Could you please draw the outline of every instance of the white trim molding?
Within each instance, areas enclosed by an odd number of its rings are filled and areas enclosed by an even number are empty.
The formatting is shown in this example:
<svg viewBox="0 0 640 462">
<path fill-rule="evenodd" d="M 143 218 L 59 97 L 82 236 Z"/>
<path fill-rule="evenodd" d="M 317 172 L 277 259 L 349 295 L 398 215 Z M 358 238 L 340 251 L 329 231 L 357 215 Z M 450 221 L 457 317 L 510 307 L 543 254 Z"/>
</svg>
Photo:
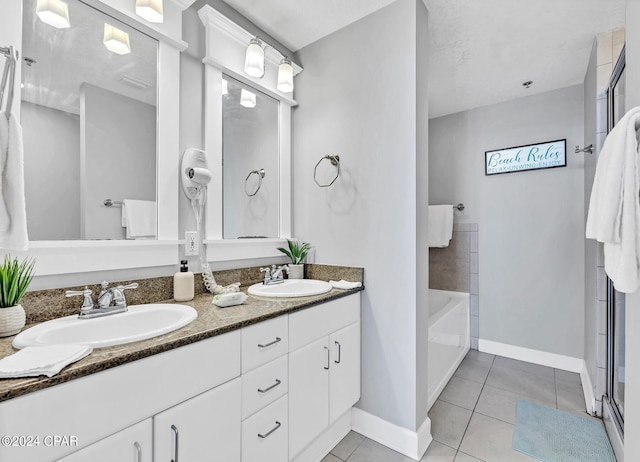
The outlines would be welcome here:
<svg viewBox="0 0 640 462">
<path fill-rule="evenodd" d="M 532 349 L 492 341 L 484 339 L 479 339 L 478 349 L 482 352 L 497 355 L 541 365 L 576 373 L 582 373 L 584 360 L 583 359 Z"/>
<path fill-rule="evenodd" d="M 597 414 L 596 405 L 596 401 L 594 391 L 594 387 L 591 381 L 587 366 L 586 361 L 582 360 L 582 368 L 580 372 L 580 376 L 585 400 L 586 409 L 589 414 L 594 416 Z"/>
<path fill-rule="evenodd" d="M 431 433 L 431 423 L 428 417 L 422 424 L 417 431 L 412 431 L 389 422 L 355 407 L 352 410 L 352 427 L 353 431 L 357 432 L 414 460 L 419 461 L 423 456 L 432 440 Z"/>
</svg>

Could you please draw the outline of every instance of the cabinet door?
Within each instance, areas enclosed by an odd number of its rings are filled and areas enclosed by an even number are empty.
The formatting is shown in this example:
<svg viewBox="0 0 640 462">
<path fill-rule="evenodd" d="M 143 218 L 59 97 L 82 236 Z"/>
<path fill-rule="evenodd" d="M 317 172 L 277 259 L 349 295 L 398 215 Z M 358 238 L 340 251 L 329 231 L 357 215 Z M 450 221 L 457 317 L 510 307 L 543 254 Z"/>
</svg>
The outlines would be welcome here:
<svg viewBox="0 0 640 462">
<path fill-rule="evenodd" d="M 330 423 L 332 423 L 358 401 L 360 397 L 360 378 L 361 374 L 360 363 L 360 323 L 357 322 L 330 335 L 329 340 L 329 345 L 331 349 L 331 356 L 329 386 Z"/>
<path fill-rule="evenodd" d="M 115 461 L 124 462 L 152 462 L 152 419 L 148 419 L 116 433 L 87 447 L 58 460 L 58 462 L 111 462 Z"/>
<path fill-rule="evenodd" d="M 169 462 L 177 460 L 181 462 L 221 461 L 230 462 L 240 462 L 241 442 L 241 380 L 237 378 L 171 408 L 154 416 L 154 462 Z"/>
<path fill-rule="evenodd" d="M 325 337 L 289 354 L 289 458 L 292 459 L 296 455 L 328 426 L 329 419 L 328 410 L 329 375 L 329 351 L 327 343 L 328 338 Z"/>
</svg>

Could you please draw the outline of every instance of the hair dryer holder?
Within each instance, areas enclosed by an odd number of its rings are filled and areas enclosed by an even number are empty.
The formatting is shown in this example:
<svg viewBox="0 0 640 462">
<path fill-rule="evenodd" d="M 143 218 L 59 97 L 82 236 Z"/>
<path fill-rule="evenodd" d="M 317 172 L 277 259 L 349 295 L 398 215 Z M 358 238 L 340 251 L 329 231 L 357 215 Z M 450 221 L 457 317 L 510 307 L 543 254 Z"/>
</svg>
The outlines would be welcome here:
<svg viewBox="0 0 640 462">
<path fill-rule="evenodd" d="M 202 199 L 206 186 L 211 179 L 211 177 L 205 152 L 201 150 L 193 148 L 187 148 L 183 154 L 180 171 L 183 189 L 189 199 Z M 202 177 L 197 175 L 193 176 L 194 172 L 202 171 L 206 170 L 207 176 Z M 192 179 L 190 175 L 197 180 Z"/>
</svg>

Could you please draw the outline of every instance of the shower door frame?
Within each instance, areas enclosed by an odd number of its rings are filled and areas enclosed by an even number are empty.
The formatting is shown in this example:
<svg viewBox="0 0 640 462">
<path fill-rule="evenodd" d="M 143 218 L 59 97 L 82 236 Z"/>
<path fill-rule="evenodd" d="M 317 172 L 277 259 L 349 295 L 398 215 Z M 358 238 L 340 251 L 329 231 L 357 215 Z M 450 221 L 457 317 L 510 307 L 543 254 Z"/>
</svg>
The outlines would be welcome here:
<svg viewBox="0 0 640 462">
<path fill-rule="evenodd" d="M 616 303 L 615 290 L 613 283 L 609 277 L 607 277 L 607 347 L 606 392 L 603 400 L 605 419 L 605 423 L 609 419 L 614 423 L 615 431 L 623 442 L 624 440 L 624 417 L 619 408 L 615 398 L 614 388 L 615 348 L 617 339 L 615 335 L 616 321 Z M 607 92 L 607 134 L 611 131 L 614 125 L 614 103 L 613 90 L 618 83 L 625 69 L 625 46 L 623 48 L 612 73 Z"/>
</svg>

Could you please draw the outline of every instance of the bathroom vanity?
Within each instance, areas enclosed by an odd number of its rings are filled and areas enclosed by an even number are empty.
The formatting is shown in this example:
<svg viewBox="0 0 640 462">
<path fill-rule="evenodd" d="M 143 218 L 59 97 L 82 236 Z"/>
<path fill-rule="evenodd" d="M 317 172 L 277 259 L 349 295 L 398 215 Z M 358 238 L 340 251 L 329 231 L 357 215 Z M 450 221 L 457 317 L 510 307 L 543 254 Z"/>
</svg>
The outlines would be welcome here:
<svg viewBox="0 0 640 462">
<path fill-rule="evenodd" d="M 284 300 L 249 298 L 247 304 L 223 309 L 211 306 L 211 295 L 199 295 L 190 303 L 198 312 L 198 318 L 186 327 L 162 336 L 135 343 L 100 349 L 51 378 L 15 379 L 0 382 L 0 434 L 5 436 L 0 451 L 0 460 L 21 461 L 132 461 L 136 462 L 198 460 L 213 454 L 217 460 L 272 462 L 318 460 L 350 430 L 350 410 L 360 397 L 360 289 L 345 291 L 334 289 L 327 294 Z"/>
</svg>

